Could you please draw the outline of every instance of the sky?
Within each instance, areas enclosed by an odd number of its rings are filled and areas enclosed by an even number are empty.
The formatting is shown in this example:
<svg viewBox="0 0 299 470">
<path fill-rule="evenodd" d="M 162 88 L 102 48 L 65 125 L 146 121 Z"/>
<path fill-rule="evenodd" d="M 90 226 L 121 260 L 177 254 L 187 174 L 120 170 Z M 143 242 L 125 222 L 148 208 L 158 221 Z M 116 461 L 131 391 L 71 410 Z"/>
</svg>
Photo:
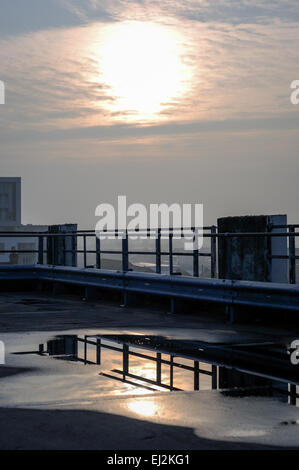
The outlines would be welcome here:
<svg viewBox="0 0 299 470">
<path fill-rule="evenodd" d="M 0 176 L 22 176 L 22 203 L 23 223 L 46 224 L 71 222 L 79 224 L 81 228 L 93 228 L 96 222 L 95 207 L 102 202 L 116 204 L 118 195 L 126 195 L 129 203 L 204 203 L 204 225 L 216 223 L 217 216 L 286 213 L 290 223 L 299 223 L 299 157 L 299 107 L 290 102 L 291 82 L 299 79 L 299 0 L 163 0 L 1 0 L 0 29 L 0 79 L 5 83 L 5 104 L 0 106 Z"/>
</svg>

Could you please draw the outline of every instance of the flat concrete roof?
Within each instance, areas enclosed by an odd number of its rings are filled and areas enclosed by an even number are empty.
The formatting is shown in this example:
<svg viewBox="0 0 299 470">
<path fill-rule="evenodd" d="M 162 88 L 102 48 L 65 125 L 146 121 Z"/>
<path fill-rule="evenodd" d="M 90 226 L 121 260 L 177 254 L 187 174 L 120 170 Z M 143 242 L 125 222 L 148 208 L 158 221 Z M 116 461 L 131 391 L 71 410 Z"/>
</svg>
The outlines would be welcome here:
<svg viewBox="0 0 299 470">
<path fill-rule="evenodd" d="M 298 437 L 299 409 L 271 397 L 252 397 L 240 398 L 226 396 L 215 390 L 208 390 L 176 392 L 149 392 L 99 375 L 100 370 L 110 367 L 110 361 L 119 360 L 103 352 L 103 362 L 101 366 L 73 363 L 35 354 L 17 355 L 13 353 L 37 349 L 39 344 L 61 333 L 88 334 L 157 334 L 179 339 L 194 339 L 215 343 L 261 342 L 265 341 L 280 342 L 294 339 L 294 332 L 252 325 L 227 325 L 220 319 L 206 315 L 175 314 L 147 307 L 124 308 L 110 301 L 96 301 L 88 302 L 78 297 L 32 292 L 5 292 L 0 296 L 0 340 L 4 341 L 6 348 L 6 365 L 0 367 L 1 392 L 0 403 L 0 449 L 124 449 L 171 449 L 265 449 L 298 447 Z"/>
<path fill-rule="evenodd" d="M 294 338 L 295 333 L 294 326 L 282 328 L 263 326 L 259 324 L 246 325 L 239 324 L 233 325 L 225 323 L 223 317 L 219 318 L 211 314 L 205 313 L 188 314 L 188 310 L 181 314 L 171 314 L 169 310 L 160 308 L 142 307 L 123 307 L 114 300 L 109 301 L 105 300 L 87 301 L 81 297 L 32 292 L 3 292 L 0 297 L 0 334 L 7 332 L 44 331 L 53 331 L 85 328 L 89 329 L 102 328 L 125 328 L 174 329 L 181 328 L 185 330 L 187 335 L 195 335 L 197 340 L 215 343 L 252 342 L 261 341 L 284 342 Z"/>
</svg>

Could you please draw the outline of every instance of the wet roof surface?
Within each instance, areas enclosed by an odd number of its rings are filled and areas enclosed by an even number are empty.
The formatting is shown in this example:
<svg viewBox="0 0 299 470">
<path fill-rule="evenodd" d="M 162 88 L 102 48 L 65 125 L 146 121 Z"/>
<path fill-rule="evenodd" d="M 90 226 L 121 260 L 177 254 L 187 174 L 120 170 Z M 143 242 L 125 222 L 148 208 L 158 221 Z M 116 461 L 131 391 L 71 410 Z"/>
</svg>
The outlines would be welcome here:
<svg viewBox="0 0 299 470">
<path fill-rule="evenodd" d="M 101 365 L 84 364 L 67 360 L 61 361 L 47 355 L 14 353 L 38 351 L 39 344 L 67 335 L 97 335 L 120 344 L 127 340 L 133 346 L 149 347 L 154 351 L 161 348 L 176 355 L 179 351 L 193 356 L 196 348 L 203 346 L 213 352 L 225 350 L 267 355 L 281 354 L 281 347 L 294 338 L 295 332 L 243 325 L 228 325 L 219 320 L 207 318 L 203 315 L 171 315 L 167 312 L 153 311 L 148 308 L 122 308 L 115 304 L 105 302 L 87 303 L 82 300 L 31 293 L 13 293 L 0 296 L 0 338 L 6 344 L 6 365 L 0 368 L 1 391 L 0 396 L 0 421 L 5 428 L 0 434 L 0 448 L 111 449 L 183 449 L 258 448 L 299 447 L 299 410 L 274 397 L 258 396 L 233 397 L 210 389 L 210 377 L 200 376 L 200 391 L 193 391 L 193 377 L 190 372 L 178 369 L 174 378 L 174 385 L 184 391 L 173 392 L 156 390 L 152 391 L 107 376 L 111 371 L 122 367 L 122 356 L 117 352 L 103 350 Z M 130 361 L 130 371 L 151 378 L 156 374 L 155 363 L 134 357 Z M 162 381 L 168 381 L 168 369 L 162 368 Z M 255 343 L 271 343 L 261 346 Z"/>
</svg>

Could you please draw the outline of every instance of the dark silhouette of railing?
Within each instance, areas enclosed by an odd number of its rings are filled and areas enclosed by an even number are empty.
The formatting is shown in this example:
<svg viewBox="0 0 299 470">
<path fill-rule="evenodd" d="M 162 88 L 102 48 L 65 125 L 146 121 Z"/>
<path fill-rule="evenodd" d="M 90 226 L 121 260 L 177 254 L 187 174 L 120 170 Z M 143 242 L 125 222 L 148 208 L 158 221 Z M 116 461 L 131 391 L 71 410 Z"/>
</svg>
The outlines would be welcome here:
<svg viewBox="0 0 299 470">
<path fill-rule="evenodd" d="M 255 395 L 286 396 L 291 405 L 295 405 L 299 396 L 297 389 L 299 379 L 297 371 L 290 362 L 288 349 L 286 345 L 266 342 L 243 344 L 211 344 L 194 340 L 182 340 L 166 338 L 161 336 L 127 335 L 110 334 L 106 335 L 98 334 L 80 336 L 74 335 L 62 335 L 48 341 L 46 347 L 40 343 L 38 351 L 19 352 L 15 354 L 48 354 L 59 359 L 74 360 L 86 365 L 102 365 L 102 354 L 105 349 L 120 353 L 122 358 L 122 368 L 109 371 L 100 371 L 100 375 L 138 387 L 156 391 L 162 388 L 171 391 L 180 391 L 181 389 L 174 386 L 174 380 L 175 370 L 180 369 L 191 372 L 193 377 L 193 390 L 200 390 L 200 375 L 211 377 L 210 390 L 220 390 L 224 393 L 237 396 Z M 130 357 L 138 358 L 156 364 L 155 373 L 155 378 L 149 378 L 137 373 L 132 373 L 130 366 Z M 162 365 L 167 366 L 169 371 L 167 383 L 162 378 Z M 180 362 L 181 359 L 189 361 L 190 365 Z M 201 364 L 209 365 L 209 369 L 203 368 Z M 79 350 L 79 344 L 83 345 L 83 352 Z M 89 358 L 91 354 L 96 357 L 94 361 Z M 164 358 L 169 355 L 169 359 Z"/>
<path fill-rule="evenodd" d="M 122 231 L 121 249 L 115 250 L 102 248 L 102 242 L 95 232 L 90 230 L 81 230 L 63 233 L 7 231 L 0 233 L 0 241 L 4 238 L 34 238 L 36 242 L 36 249 L 31 250 L 5 249 L 0 251 L 0 255 L 10 253 L 11 264 L 18 264 L 13 261 L 19 253 L 25 254 L 36 254 L 38 264 L 77 266 L 77 255 L 83 255 L 83 268 L 91 268 L 102 269 L 102 255 L 121 255 L 121 271 L 126 272 L 132 270 L 130 266 L 130 259 L 131 255 L 144 257 L 149 256 L 155 256 L 155 272 L 161 275 L 161 260 L 163 256 L 167 256 L 169 260 L 169 275 L 178 275 L 182 273 L 174 271 L 174 257 L 176 256 L 192 258 L 193 262 L 192 276 L 199 277 L 199 257 L 210 258 L 210 278 L 217 278 L 217 239 L 225 238 L 227 245 L 227 252 L 229 253 L 233 238 L 265 238 L 270 240 L 274 237 L 286 237 L 288 241 L 288 254 L 268 256 L 273 259 L 288 259 L 289 281 L 292 285 L 296 283 L 296 261 L 299 257 L 296 253 L 295 241 L 299 233 L 295 230 L 299 228 L 298 224 L 292 225 L 277 225 L 270 227 L 267 232 L 218 233 L 216 225 L 203 227 L 201 237 L 210 239 L 210 247 L 208 251 L 204 249 L 198 250 L 196 247 L 192 250 L 175 251 L 173 245 L 175 237 L 181 232 L 183 238 L 186 228 L 156 229 L 155 250 L 135 250 L 130 248 L 130 237 L 140 235 L 145 240 L 151 240 L 152 229 L 141 230 L 137 232 Z M 116 237 L 120 234 L 118 230 L 101 232 L 106 236 L 112 235 Z M 94 255 L 94 263 L 89 265 L 87 259 L 88 255 Z M 198 228 L 192 227 L 189 231 L 193 231 L 195 241 L 198 232 Z M 168 249 L 161 247 L 164 239 L 168 241 Z M 274 228 L 286 229 L 282 232 L 271 232 Z M 93 250 L 87 247 L 91 239 L 94 246 Z M 59 256 L 55 258 L 58 242 L 60 243 L 58 252 Z M 66 262 L 67 255 L 71 257 L 71 261 Z M 82 247 L 77 247 L 80 240 Z M 72 241 L 71 248 L 67 247 Z M 119 238 L 115 238 L 116 243 Z"/>
</svg>

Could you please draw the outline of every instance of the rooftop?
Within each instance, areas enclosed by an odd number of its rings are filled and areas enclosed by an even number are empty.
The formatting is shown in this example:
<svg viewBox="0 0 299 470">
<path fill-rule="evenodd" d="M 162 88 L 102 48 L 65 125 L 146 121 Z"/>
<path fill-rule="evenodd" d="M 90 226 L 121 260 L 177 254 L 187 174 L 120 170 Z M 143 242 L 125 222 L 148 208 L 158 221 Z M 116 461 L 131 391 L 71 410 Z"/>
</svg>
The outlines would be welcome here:
<svg viewBox="0 0 299 470">
<path fill-rule="evenodd" d="M 34 292 L 4 292 L 0 298 L 0 338 L 6 345 L 6 364 L 0 368 L 2 393 L 1 397 L 0 419 L 5 425 L 5 432 L 0 433 L 0 448 L 74 449 L 219 449 L 297 447 L 298 443 L 296 425 L 299 421 L 299 410 L 284 403 L 275 397 L 251 396 L 241 398 L 224 395 L 219 390 L 209 390 L 204 379 L 200 383 L 200 391 L 193 391 L 190 387 L 190 374 L 179 371 L 175 377 L 175 385 L 183 385 L 184 391 L 170 392 L 152 391 L 106 377 L 104 372 L 119 364 L 120 358 L 115 352 L 103 351 L 101 365 L 97 366 L 62 360 L 34 353 L 38 349 L 38 345 L 62 334 L 87 335 L 91 334 L 138 335 L 158 335 L 173 339 L 201 341 L 216 344 L 231 345 L 236 343 L 277 342 L 287 342 L 295 337 L 293 331 L 253 325 L 227 325 L 221 319 L 201 314 L 194 315 L 187 313 L 174 315 L 165 310 L 148 307 L 123 307 L 109 300 L 87 301 L 81 298 L 68 295 L 52 295 Z M 151 375 L 153 370 L 147 361 L 140 364 L 135 357 L 129 365 Z"/>
</svg>

